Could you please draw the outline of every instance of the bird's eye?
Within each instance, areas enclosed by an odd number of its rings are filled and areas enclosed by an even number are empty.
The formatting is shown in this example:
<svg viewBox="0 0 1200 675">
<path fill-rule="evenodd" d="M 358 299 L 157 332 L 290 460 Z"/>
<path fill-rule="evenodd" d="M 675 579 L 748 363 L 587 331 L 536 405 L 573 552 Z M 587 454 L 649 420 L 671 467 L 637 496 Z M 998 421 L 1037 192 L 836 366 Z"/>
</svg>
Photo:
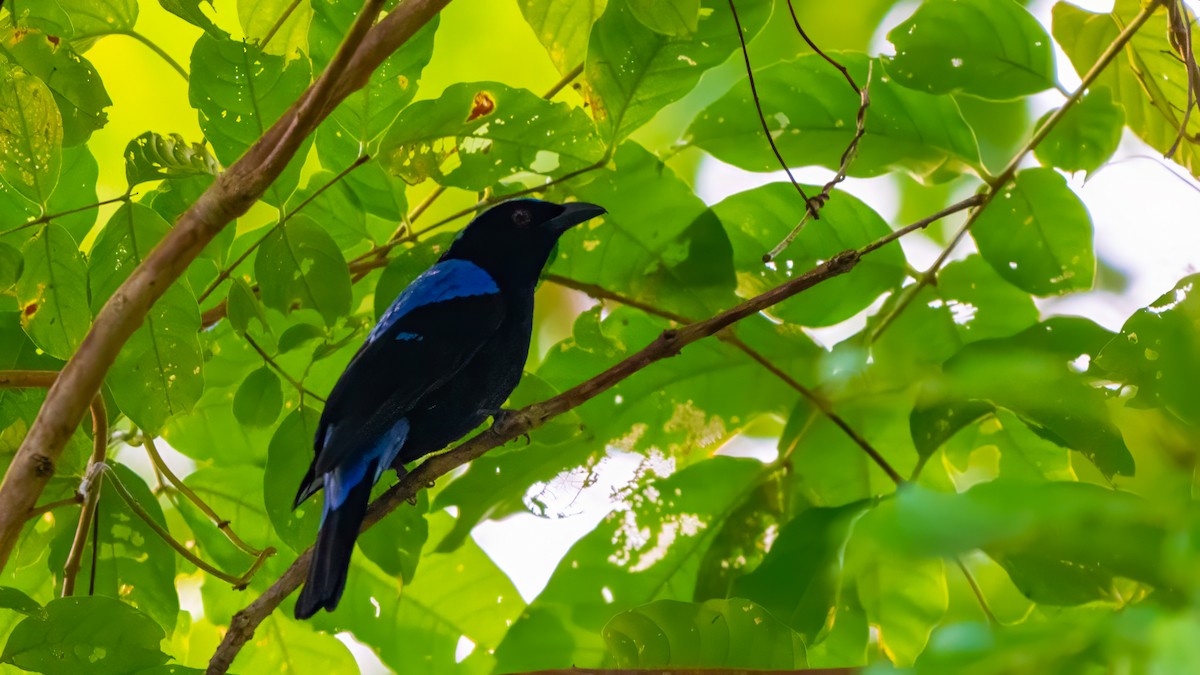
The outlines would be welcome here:
<svg viewBox="0 0 1200 675">
<path fill-rule="evenodd" d="M 512 215 L 512 220 L 517 226 L 524 227 L 528 225 L 531 221 L 531 215 L 527 209 L 516 209 Z"/>
</svg>

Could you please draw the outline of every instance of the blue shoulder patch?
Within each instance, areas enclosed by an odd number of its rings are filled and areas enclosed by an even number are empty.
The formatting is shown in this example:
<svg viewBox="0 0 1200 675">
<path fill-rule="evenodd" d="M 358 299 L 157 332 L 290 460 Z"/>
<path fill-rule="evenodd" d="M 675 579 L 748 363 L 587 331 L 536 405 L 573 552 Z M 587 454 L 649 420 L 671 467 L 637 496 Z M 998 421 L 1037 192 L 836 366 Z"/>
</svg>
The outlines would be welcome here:
<svg viewBox="0 0 1200 675">
<path fill-rule="evenodd" d="M 494 279 L 484 270 L 474 263 L 463 260 L 451 259 L 436 264 L 416 278 L 397 298 L 383 315 L 368 337 L 368 342 L 373 341 L 389 329 L 399 319 L 416 308 L 456 298 L 499 293 L 499 289 Z"/>
</svg>

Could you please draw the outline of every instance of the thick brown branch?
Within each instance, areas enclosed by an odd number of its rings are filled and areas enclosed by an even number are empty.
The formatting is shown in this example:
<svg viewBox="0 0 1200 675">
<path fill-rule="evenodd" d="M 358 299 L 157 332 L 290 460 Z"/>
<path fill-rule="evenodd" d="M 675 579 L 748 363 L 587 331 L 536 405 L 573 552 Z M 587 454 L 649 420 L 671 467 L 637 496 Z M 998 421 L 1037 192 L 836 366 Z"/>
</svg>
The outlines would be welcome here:
<svg viewBox="0 0 1200 675">
<path fill-rule="evenodd" d="M 152 305 L 185 270 L 219 231 L 253 204 L 275 180 L 322 119 L 342 100 L 365 84 L 376 67 L 439 12 L 451 0 L 410 0 L 399 5 L 371 29 L 381 1 L 369 0 L 327 70 L 291 108 L 181 216 L 177 224 L 103 306 L 84 341 L 51 387 L 45 402 L 0 485 L 0 570 L 5 564 L 15 544 L 26 514 L 34 507 L 70 435 L 98 390 L 122 346 L 141 324 Z"/>
</svg>

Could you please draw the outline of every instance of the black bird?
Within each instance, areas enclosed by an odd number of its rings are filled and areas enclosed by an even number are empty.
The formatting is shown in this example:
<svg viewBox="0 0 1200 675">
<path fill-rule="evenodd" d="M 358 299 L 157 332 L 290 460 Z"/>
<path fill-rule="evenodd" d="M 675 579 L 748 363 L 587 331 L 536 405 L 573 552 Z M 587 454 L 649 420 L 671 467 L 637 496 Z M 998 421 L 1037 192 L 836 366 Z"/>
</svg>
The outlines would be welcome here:
<svg viewBox="0 0 1200 675">
<path fill-rule="evenodd" d="M 411 282 L 382 316 L 331 391 L 317 427 L 314 460 L 298 490 L 294 508 L 323 488 L 325 495 L 323 516 L 307 580 L 294 608 L 296 618 L 308 618 L 321 608 L 333 611 L 343 593 L 352 552 L 373 486 L 389 466 L 403 476 L 404 464 L 441 449 L 481 424 L 489 416 L 495 417 L 521 377 L 531 338 L 535 286 L 559 236 L 571 227 L 606 212 L 599 206 L 580 202 L 561 205 L 533 199 L 516 199 L 494 206 L 470 222 L 437 263 Z"/>
</svg>

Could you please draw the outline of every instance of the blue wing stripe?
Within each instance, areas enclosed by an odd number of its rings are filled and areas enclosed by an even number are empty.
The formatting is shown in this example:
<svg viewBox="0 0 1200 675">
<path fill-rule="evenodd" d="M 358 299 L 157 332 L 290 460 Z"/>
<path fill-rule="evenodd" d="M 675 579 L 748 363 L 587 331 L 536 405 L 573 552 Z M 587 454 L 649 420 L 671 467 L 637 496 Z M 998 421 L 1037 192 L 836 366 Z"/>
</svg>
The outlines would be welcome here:
<svg viewBox="0 0 1200 675">
<path fill-rule="evenodd" d="M 397 298 L 383 315 L 368 337 L 368 342 L 374 341 L 405 315 L 419 307 L 456 298 L 500 293 L 495 280 L 484 270 L 476 264 L 463 260 L 452 259 L 437 263 L 414 280 Z"/>
<path fill-rule="evenodd" d="M 371 484 L 377 483 L 383 473 L 395 459 L 404 443 L 409 432 L 409 422 L 405 417 L 396 422 L 365 454 L 354 458 L 344 465 L 339 465 L 324 475 L 325 503 L 325 514 L 342 505 L 352 489 L 366 479 L 367 468 L 375 461 L 374 475 L 370 477 Z"/>
</svg>

